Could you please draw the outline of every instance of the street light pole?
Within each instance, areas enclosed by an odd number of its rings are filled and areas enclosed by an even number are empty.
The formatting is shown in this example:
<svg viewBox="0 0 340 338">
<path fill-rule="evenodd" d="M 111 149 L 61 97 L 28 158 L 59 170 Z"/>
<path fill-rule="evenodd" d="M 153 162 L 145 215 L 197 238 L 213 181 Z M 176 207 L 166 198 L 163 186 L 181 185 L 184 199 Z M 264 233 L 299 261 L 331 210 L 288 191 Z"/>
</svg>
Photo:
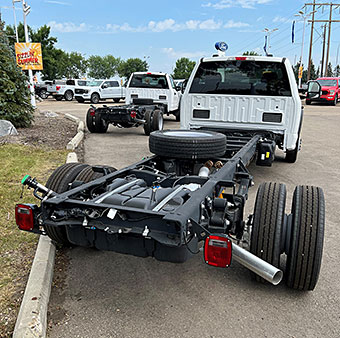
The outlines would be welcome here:
<svg viewBox="0 0 340 338">
<path fill-rule="evenodd" d="M 299 72 L 300 74 L 301 71 L 301 75 L 299 74 L 298 84 L 298 86 L 301 90 L 302 86 L 302 76 L 303 68 L 302 64 L 303 54 L 304 45 L 305 33 L 305 27 L 307 19 L 310 15 L 315 13 L 315 11 L 312 12 L 307 14 L 303 14 L 305 13 L 301 11 L 300 10 L 298 14 L 295 14 L 295 16 L 299 16 L 299 17 L 303 18 L 303 26 L 302 41 L 300 58 L 299 63 Z"/>
<path fill-rule="evenodd" d="M 16 10 L 15 5 L 16 2 L 21 2 L 21 0 L 12 0 L 13 9 L 14 19 L 15 31 L 16 35 L 16 39 L 17 43 L 19 43 L 18 32 L 16 19 L 16 15 L 15 10 Z"/>
<path fill-rule="evenodd" d="M 267 51 L 267 56 L 271 53 L 269 53 L 270 51 L 270 47 L 271 49 L 270 42 L 270 35 L 274 32 L 278 30 L 278 28 L 273 28 L 275 29 L 270 30 L 267 28 L 266 28 L 262 31 L 266 33 L 265 36 L 267 36 L 267 42 L 268 46 Z"/>
<path fill-rule="evenodd" d="M 30 12 L 30 8 L 25 1 L 26 0 L 22 0 L 23 12 L 24 27 L 25 35 L 25 40 L 27 44 L 29 41 L 27 24 L 26 19 L 27 16 Z M 31 99 L 31 103 L 34 108 L 36 107 L 36 103 L 34 90 L 33 73 L 31 69 L 28 70 L 30 86 Z"/>
</svg>

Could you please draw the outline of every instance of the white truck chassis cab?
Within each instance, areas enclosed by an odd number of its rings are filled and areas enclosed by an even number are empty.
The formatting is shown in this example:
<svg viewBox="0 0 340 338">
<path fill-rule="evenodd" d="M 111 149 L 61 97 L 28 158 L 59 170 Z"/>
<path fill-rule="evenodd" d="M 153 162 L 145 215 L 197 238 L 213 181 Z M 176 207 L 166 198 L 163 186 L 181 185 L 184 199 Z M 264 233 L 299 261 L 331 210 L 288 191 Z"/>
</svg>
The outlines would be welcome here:
<svg viewBox="0 0 340 338">
<path fill-rule="evenodd" d="M 131 75 L 127 85 L 126 96 L 126 104 L 132 104 L 134 99 L 152 99 L 154 103 L 162 104 L 164 106 L 166 114 L 174 114 L 179 121 L 179 107 L 182 94 L 178 86 L 176 87 L 172 76 L 166 73 L 154 72 L 136 72 Z"/>
<path fill-rule="evenodd" d="M 264 130 L 269 131 L 276 135 L 276 144 L 285 151 L 288 162 L 295 162 L 300 143 L 300 132 L 302 121 L 302 106 L 291 65 L 288 59 L 280 57 L 264 57 L 260 56 L 242 57 L 217 56 L 202 58 L 196 65 L 190 77 L 181 101 L 181 129 L 200 129 L 205 128 L 230 129 L 242 131 L 257 131 Z"/>
</svg>

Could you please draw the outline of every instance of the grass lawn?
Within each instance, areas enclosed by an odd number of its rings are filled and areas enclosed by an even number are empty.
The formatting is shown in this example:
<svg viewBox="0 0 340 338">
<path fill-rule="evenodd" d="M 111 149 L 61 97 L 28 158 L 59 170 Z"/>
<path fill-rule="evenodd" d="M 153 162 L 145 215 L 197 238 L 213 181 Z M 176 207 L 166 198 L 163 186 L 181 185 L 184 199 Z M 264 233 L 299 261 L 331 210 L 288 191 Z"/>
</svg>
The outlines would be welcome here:
<svg viewBox="0 0 340 338">
<path fill-rule="evenodd" d="M 20 196 L 22 187 L 20 183 L 23 176 L 27 174 L 37 178 L 39 182 L 45 183 L 48 177 L 53 170 L 65 162 L 67 151 L 61 150 L 48 151 L 42 148 L 20 145 L 6 144 L 0 146 L 0 157 L 1 161 L 0 168 L 0 337 L 3 338 L 12 336 L 16 318 L 34 255 L 36 246 L 38 239 L 37 235 L 19 231 L 15 223 L 15 204 L 19 202 L 26 203 L 36 203 L 40 202 L 32 196 L 32 190 L 25 189 L 23 199 L 20 200 Z"/>
</svg>

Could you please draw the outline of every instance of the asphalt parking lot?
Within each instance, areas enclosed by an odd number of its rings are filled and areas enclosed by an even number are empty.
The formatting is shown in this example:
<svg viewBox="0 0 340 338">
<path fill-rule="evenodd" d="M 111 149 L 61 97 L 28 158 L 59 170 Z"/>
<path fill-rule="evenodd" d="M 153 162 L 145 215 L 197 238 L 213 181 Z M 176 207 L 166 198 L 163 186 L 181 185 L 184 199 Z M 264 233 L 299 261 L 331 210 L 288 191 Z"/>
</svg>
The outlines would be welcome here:
<svg viewBox="0 0 340 338">
<path fill-rule="evenodd" d="M 290 164 L 283 162 L 283 154 L 278 153 L 277 159 L 271 168 L 257 167 L 252 164 L 249 168 L 254 177 L 255 187 L 251 189 L 247 209 L 248 214 L 252 212 L 257 186 L 264 181 L 285 182 L 289 193 L 285 211 L 289 212 L 294 187 L 301 184 L 322 186 L 326 199 L 326 227 L 323 260 L 319 281 L 314 292 L 299 292 L 288 289 L 283 283 L 277 287 L 254 282 L 245 268 L 234 262 L 229 269 L 217 269 L 204 265 L 201 253 L 183 264 L 163 263 L 150 258 L 146 259 L 76 247 L 66 251 L 70 262 L 67 269 L 65 284 L 61 289 L 53 288 L 49 312 L 60 314 L 59 323 L 50 330 L 49 337 L 226 337 L 340 337 L 340 260 L 339 249 L 340 189 L 339 185 L 340 175 L 340 138 L 339 134 L 340 118 L 340 104 L 336 107 L 322 105 L 306 106 L 302 134 L 303 144 L 297 163 Z M 142 127 L 129 129 L 118 129 L 111 126 L 107 134 L 87 134 L 85 142 L 85 162 L 92 164 L 107 164 L 119 168 L 136 161 L 149 154 L 148 149 L 148 138 L 144 135 Z M 57 102 L 49 99 L 39 104 L 40 110 L 67 112 L 84 119 L 88 105 L 75 102 Z M 165 121 L 165 128 L 178 128 L 179 124 L 171 119 Z"/>
</svg>

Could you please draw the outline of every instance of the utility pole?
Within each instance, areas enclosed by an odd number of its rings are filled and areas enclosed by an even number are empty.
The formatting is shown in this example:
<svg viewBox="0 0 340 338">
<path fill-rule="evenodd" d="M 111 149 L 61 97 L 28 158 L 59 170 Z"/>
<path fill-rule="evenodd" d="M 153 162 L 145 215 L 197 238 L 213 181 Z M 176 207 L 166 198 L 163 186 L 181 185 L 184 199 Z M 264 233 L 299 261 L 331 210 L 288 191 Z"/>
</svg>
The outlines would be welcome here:
<svg viewBox="0 0 340 338">
<path fill-rule="evenodd" d="M 315 1 L 317 0 L 313 0 L 312 18 L 311 33 L 310 39 L 309 56 L 308 64 L 307 77 L 307 81 L 311 80 L 310 79 L 311 68 L 312 56 L 312 50 L 313 40 L 314 26 L 315 12 Z"/>
<path fill-rule="evenodd" d="M 327 25 L 325 24 L 326 25 L 322 26 L 324 29 L 323 38 L 323 42 L 322 57 L 321 70 L 320 77 L 323 77 L 324 75 L 324 64 L 325 50 L 326 34 L 326 29 Z"/>
<path fill-rule="evenodd" d="M 329 60 L 330 44 L 331 31 L 332 15 L 333 5 L 331 2 L 330 7 L 329 19 L 328 34 L 327 52 L 326 57 L 325 74 L 325 76 L 328 76 L 328 64 Z"/>
<path fill-rule="evenodd" d="M 319 6 L 318 8 L 322 6 L 329 6 L 330 8 L 329 20 L 315 20 L 313 15 L 312 21 L 311 19 L 307 22 L 311 22 L 313 28 L 314 23 L 317 22 L 327 23 L 329 24 L 328 29 L 328 41 L 326 57 L 326 65 L 324 65 L 324 57 L 325 41 L 326 37 L 325 36 L 325 32 L 326 26 L 324 26 L 324 38 L 323 51 L 322 66 L 322 70 L 324 70 L 324 74 L 327 75 L 328 66 L 330 49 L 331 24 L 335 22 L 340 22 L 340 20 L 333 20 L 332 17 L 332 12 L 334 8 L 337 9 L 340 5 L 339 3 L 317 3 L 313 0 L 313 3 L 306 3 L 303 7 L 312 6 L 315 8 L 315 6 Z M 311 40 L 310 51 L 312 50 L 312 46 L 313 42 L 311 36 Z M 310 61 L 311 59 L 311 53 L 310 55 Z M 310 71 L 310 66 L 309 68 L 309 73 Z"/>
</svg>

